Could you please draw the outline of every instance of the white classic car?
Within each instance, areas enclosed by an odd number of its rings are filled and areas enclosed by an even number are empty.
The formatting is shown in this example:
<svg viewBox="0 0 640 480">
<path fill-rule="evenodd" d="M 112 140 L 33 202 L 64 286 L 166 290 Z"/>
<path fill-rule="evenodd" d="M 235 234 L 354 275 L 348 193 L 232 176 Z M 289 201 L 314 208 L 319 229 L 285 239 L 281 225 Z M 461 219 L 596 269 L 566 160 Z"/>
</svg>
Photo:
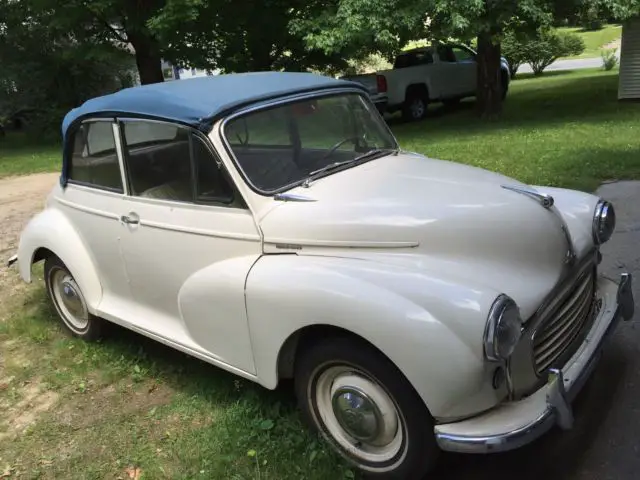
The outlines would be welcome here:
<svg viewBox="0 0 640 480">
<path fill-rule="evenodd" d="M 68 113 L 63 124 L 63 171 L 42 212 L 32 219 L 21 235 L 17 257 L 21 277 L 29 283 L 33 263 L 44 260 L 46 290 L 66 328 L 80 338 L 95 339 L 106 320 L 121 325 L 272 389 L 283 379 L 293 377 L 302 412 L 337 451 L 363 471 L 378 477 L 419 478 L 431 468 L 440 450 L 476 453 L 504 451 L 526 444 L 557 424 L 568 429 L 572 423 L 571 401 L 585 381 L 618 320 L 632 318 L 631 276 L 624 274 L 618 283 L 598 275 L 599 246 L 610 238 L 615 224 L 614 206 L 590 194 L 555 188 L 531 187 L 499 174 L 402 151 L 360 85 L 310 74 L 271 72 L 210 77 L 131 88 L 89 101 Z"/>
</svg>

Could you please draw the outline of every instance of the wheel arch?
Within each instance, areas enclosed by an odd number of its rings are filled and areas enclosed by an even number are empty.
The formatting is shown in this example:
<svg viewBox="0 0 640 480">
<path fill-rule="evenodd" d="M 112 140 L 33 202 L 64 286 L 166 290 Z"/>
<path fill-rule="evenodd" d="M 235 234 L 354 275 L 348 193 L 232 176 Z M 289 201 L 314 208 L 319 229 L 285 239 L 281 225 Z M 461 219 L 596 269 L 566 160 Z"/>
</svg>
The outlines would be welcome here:
<svg viewBox="0 0 640 480">
<path fill-rule="evenodd" d="M 476 349 L 471 348 L 455 329 L 442 320 L 457 307 L 442 299 L 440 310 L 424 303 L 420 305 L 407 290 L 403 293 L 394 288 L 393 283 L 403 271 L 393 267 L 344 258 L 272 255 L 266 255 L 257 262 L 247 279 L 246 296 L 249 327 L 258 383 L 269 389 L 276 388 L 280 380 L 292 376 L 297 355 L 304 350 L 300 347 L 312 339 L 346 335 L 371 345 L 393 363 L 410 383 L 436 418 L 454 417 L 468 412 L 467 400 L 491 406 L 495 403 L 495 394 L 486 386 L 487 368 Z M 430 288 L 443 288 L 443 283 L 424 281 L 416 278 L 409 288 L 418 292 L 420 297 Z M 456 312 L 462 325 L 478 324 L 478 339 L 484 326 L 475 321 L 474 313 L 460 308 Z M 439 290 L 431 293 L 431 298 L 444 297 Z M 447 384 L 447 389 L 434 387 Z"/>
<path fill-rule="evenodd" d="M 408 99 L 410 94 L 414 92 L 418 92 L 419 93 L 424 94 L 428 102 L 430 99 L 430 90 L 428 84 L 425 82 L 422 83 L 413 83 L 408 85 L 405 90 L 405 103 Z"/>
<path fill-rule="evenodd" d="M 334 338 L 350 338 L 356 341 L 361 342 L 373 348 L 386 358 L 390 360 L 381 350 L 368 340 L 361 336 L 347 329 L 333 325 L 327 324 L 314 324 L 302 327 L 289 335 L 281 347 L 277 359 L 277 363 L 278 381 L 293 378 L 295 368 L 295 364 L 304 348 L 321 341 L 325 341 Z"/>
<path fill-rule="evenodd" d="M 67 217 L 57 209 L 48 208 L 33 217 L 21 234 L 18 250 L 18 263 L 20 275 L 25 282 L 30 283 L 32 279 L 32 266 L 50 256 L 56 256 L 64 263 L 74 277 L 84 295 L 91 313 L 95 313 L 102 296 L 103 289 L 93 261 L 90 254 L 83 241 Z"/>
</svg>

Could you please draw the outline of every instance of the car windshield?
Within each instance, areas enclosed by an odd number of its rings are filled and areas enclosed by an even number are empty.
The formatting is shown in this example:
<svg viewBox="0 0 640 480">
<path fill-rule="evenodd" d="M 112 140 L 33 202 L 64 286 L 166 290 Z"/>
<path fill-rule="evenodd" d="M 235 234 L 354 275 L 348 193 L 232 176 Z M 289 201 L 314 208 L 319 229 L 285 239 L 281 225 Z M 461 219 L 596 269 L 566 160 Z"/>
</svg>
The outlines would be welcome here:
<svg viewBox="0 0 640 480">
<path fill-rule="evenodd" d="M 369 100 L 356 93 L 344 93 L 334 95 L 301 100 L 251 112 L 232 119 L 225 124 L 224 133 L 242 173 L 253 187 L 263 193 L 271 193 L 289 188 L 306 180 L 329 174 L 337 167 L 350 164 L 354 165 L 376 158 L 397 149 L 397 143 L 386 125 Z"/>
</svg>

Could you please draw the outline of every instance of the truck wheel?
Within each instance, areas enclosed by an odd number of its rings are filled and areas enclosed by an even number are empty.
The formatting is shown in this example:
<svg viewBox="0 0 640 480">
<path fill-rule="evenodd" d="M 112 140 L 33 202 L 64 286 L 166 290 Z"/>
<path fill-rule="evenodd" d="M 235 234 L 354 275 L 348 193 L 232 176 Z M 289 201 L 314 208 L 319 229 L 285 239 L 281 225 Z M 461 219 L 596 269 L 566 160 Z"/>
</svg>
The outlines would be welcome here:
<svg viewBox="0 0 640 480">
<path fill-rule="evenodd" d="M 88 341 L 95 340 L 101 336 L 103 323 L 102 319 L 90 314 L 82 292 L 72 275 L 64 264 L 58 257 L 51 256 L 45 259 L 44 271 L 46 291 L 66 329 L 73 335 Z"/>
<path fill-rule="evenodd" d="M 417 121 L 422 119 L 426 116 L 428 105 L 428 97 L 427 92 L 421 89 L 415 89 L 408 92 L 402 109 L 403 118 L 408 121 Z"/>
<path fill-rule="evenodd" d="M 439 451 L 435 441 L 432 418 L 423 402 L 399 370 L 383 355 L 368 344 L 348 338 L 332 338 L 305 348 L 301 358 L 297 359 L 295 369 L 295 389 L 299 403 L 306 421 L 316 428 L 337 452 L 370 478 L 420 479 L 433 467 Z"/>
<path fill-rule="evenodd" d="M 508 92 L 510 79 L 510 75 L 509 72 L 503 69 L 502 71 L 501 69 L 501 79 L 502 93 L 501 91 L 502 96 L 502 100 L 505 100 L 506 97 Z"/>
</svg>

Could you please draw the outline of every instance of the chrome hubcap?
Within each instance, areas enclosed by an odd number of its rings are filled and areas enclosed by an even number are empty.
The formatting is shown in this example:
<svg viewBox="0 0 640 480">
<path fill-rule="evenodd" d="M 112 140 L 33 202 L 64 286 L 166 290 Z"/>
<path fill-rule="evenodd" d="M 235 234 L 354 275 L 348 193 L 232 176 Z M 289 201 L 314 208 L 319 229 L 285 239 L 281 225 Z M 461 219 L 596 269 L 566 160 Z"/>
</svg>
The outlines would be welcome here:
<svg viewBox="0 0 640 480">
<path fill-rule="evenodd" d="M 382 387 L 363 373 L 344 367 L 331 367 L 320 374 L 316 386 L 316 404 L 320 419 L 333 439 L 351 455 L 368 462 L 385 462 L 394 458 L 400 451 L 403 445 L 404 431 L 395 403 Z"/>
<path fill-rule="evenodd" d="M 87 307 L 78 285 L 69 273 L 61 269 L 57 269 L 51 272 L 50 282 L 55 304 L 58 311 L 67 325 L 73 330 L 80 331 L 87 328 L 89 320 L 89 315 Z"/>
<path fill-rule="evenodd" d="M 366 394 L 352 387 L 344 387 L 337 390 L 334 394 L 332 403 L 334 412 L 341 427 L 348 433 L 355 438 L 363 441 L 374 440 L 377 436 L 379 430 L 380 416 L 379 408 L 370 400 Z"/>
</svg>

